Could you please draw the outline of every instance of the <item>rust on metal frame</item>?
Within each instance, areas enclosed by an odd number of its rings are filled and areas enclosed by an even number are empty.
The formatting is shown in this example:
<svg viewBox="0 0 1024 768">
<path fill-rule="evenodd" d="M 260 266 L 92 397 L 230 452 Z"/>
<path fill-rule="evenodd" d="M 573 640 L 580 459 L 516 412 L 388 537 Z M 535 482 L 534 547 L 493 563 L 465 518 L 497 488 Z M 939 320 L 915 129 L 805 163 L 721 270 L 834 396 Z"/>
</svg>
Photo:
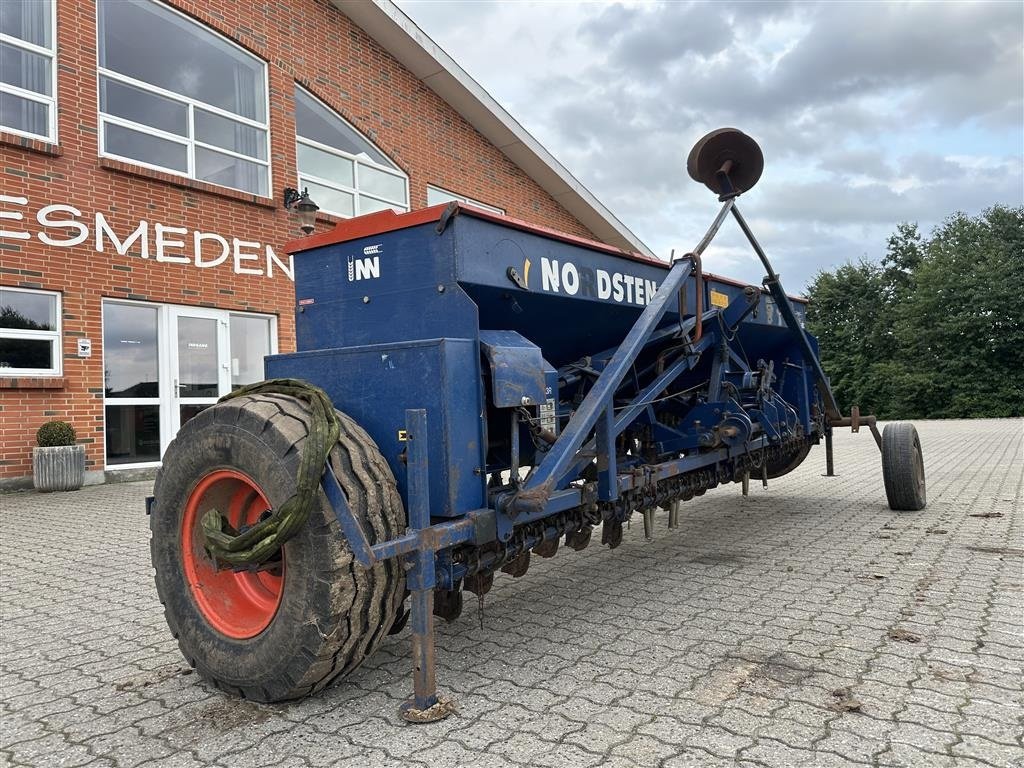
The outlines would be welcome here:
<svg viewBox="0 0 1024 768">
<path fill-rule="evenodd" d="M 852 432 L 859 432 L 859 428 L 862 424 L 868 427 L 880 451 L 882 447 L 882 438 L 877 426 L 877 417 L 874 415 L 861 415 L 859 407 L 855 405 L 851 409 L 851 415 L 848 417 L 837 416 L 829 419 L 829 424 L 834 427 L 850 427 Z"/>
</svg>

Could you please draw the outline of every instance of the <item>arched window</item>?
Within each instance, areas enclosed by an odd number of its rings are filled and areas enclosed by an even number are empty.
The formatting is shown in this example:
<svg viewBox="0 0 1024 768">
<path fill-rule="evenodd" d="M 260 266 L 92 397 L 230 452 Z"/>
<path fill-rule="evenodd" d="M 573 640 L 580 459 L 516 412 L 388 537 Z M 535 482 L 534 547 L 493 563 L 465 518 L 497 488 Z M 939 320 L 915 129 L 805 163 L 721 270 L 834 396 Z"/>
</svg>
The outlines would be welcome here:
<svg viewBox="0 0 1024 768">
<path fill-rule="evenodd" d="M 270 194 L 267 104 L 267 64 L 217 33 L 158 1 L 150 0 L 98 0 L 99 50 L 100 154 L 263 196 Z"/>
<path fill-rule="evenodd" d="M 297 147 L 297 165 L 300 188 L 308 188 L 311 197 L 325 212 L 344 217 L 356 216 L 390 208 L 402 212 L 409 210 L 408 178 L 390 159 L 346 121 L 305 89 L 296 86 L 295 95 Z"/>
</svg>

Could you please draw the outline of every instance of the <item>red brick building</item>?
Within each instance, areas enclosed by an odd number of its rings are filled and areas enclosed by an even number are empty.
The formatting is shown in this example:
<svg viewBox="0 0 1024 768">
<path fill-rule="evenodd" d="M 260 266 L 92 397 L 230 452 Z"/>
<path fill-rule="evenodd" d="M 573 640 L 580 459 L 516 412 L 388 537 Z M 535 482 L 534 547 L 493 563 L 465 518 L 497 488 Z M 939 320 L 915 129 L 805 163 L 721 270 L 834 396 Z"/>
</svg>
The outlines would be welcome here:
<svg viewBox="0 0 1024 768">
<path fill-rule="evenodd" d="M 152 468 L 182 422 L 236 386 L 262 378 L 262 355 L 294 348 L 291 264 L 281 245 L 299 234 L 296 217 L 282 205 L 284 188 L 306 188 L 321 209 L 316 228 L 328 228 L 340 219 L 389 207 L 403 211 L 458 197 L 546 226 L 643 251 L 644 246 L 395 6 L 388 1 L 294 0 L 284 4 L 237 0 L 1 0 L 0 16 L 0 487 L 21 485 L 29 475 L 36 428 L 49 419 L 69 420 L 87 451 L 87 482 L 100 482 L 112 472 Z"/>
</svg>

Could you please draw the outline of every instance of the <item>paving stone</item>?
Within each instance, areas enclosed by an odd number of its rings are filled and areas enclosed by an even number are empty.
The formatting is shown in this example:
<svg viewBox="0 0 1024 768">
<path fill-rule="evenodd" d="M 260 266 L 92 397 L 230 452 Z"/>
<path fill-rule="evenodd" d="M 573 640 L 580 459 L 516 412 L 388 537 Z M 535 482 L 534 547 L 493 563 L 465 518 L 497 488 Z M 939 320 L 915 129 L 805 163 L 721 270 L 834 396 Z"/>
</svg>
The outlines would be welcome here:
<svg viewBox="0 0 1024 768">
<path fill-rule="evenodd" d="M 423 751 L 417 757 L 429 766 L 444 766 L 448 768 L 476 768 L 481 765 L 482 758 L 480 750 L 466 748 L 461 743 L 451 742 L 445 742 Z M 493 754 L 487 754 L 486 763 L 487 768 L 514 768 L 515 764 Z"/>
<path fill-rule="evenodd" d="M 961 742 L 952 746 L 952 754 L 962 761 L 968 758 L 985 761 L 991 764 L 1011 766 L 1021 765 L 1022 749 L 1019 743 L 1012 746 L 1001 744 L 996 744 L 986 738 L 979 736 L 964 734 Z"/>
<path fill-rule="evenodd" d="M 957 759 L 947 754 L 938 754 L 918 748 L 909 744 L 894 743 L 878 757 L 878 763 L 881 768 L 929 768 L 955 768 L 959 765 Z"/>
<path fill-rule="evenodd" d="M 407 726 L 395 712 L 411 688 L 408 631 L 386 640 L 379 653 L 349 677 L 312 698 L 273 708 L 229 699 L 190 673 L 166 627 L 152 582 L 145 515 L 110 511 L 141 510 L 150 483 L 93 486 L 71 494 L 16 493 L 0 496 L 0 648 L 0 765 L 138 768 L 280 768 L 430 766 L 511 768 L 602 765 L 606 768 L 753 766 L 788 768 L 1024 766 L 1022 590 L 1021 558 L 989 551 L 1017 547 L 1024 536 L 1022 421 L 919 422 L 928 472 L 930 507 L 919 513 L 891 513 L 885 505 L 878 453 L 868 435 L 835 434 L 838 477 L 824 478 L 821 449 L 791 474 L 743 499 L 734 486 L 715 489 L 685 505 L 680 530 L 668 531 L 661 516 L 652 542 L 633 524 L 616 551 L 597 546 L 534 562 L 526 579 L 498 577 L 485 602 L 482 630 L 473 599 L 461 620 L 438 626 L 439 685 L 457 698 L 460 714 L 434 726 Z M 54 515 L 68 526 L 67 546 L 58 552 L 48 545 Z M 897 627 L 921 636 L 914 644 L 888 636 Z M 837 701 L 859 700 L 862 712 L 838 712 Z M 1004 517 L 984 519 L 969 516 L 994 510 Z"/>
<path fill-rule="evenodd" d="M 735 758 L 739 752 L 753 745 L 757 738 L 752 735 L 739 735 L 718 727 L 709 726 L 702 729 L 686 741 L 686 747 L 701 749 L 715 756 L 723 758 Z"/>
<path fill-rule="evenodd" d="M 795 767 L 806 765 L 812 756 L 812 752 L 805 749 L 799 749 L 789 744 L 773 739 L 759 738 L 756 743 L 740 751 L 742 756 L 763 764 Z"/>
<path fill-rule="evenodd" d="M 578 745 L 587 751 L 603 754 L 608 754 L 614 746 L 624 743 L 632 738 L 632 732 L 617 730 L 601 723 L 590 723 L 582 725 L 581 729 L 568 734 L 564 738 L 564 742 Z"/>
<path fill-rule="evenodd" d="M 614 747 L 609 751 L 611 755 L 628 759 L 637 768 L 660 765 L 663 760 L 679 753 L 682 749 L 682 744 L 667 743 L 653 737 L 642 734 L 638 734 L 633 738 Z"/>
</svg>

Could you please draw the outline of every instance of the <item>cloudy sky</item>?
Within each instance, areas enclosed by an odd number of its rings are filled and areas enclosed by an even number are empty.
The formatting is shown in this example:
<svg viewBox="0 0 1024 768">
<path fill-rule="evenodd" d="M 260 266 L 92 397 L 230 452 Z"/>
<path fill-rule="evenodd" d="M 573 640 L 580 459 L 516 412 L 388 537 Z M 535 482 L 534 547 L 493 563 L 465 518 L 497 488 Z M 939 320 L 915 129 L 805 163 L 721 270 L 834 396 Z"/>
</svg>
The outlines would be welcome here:
<svg viewBox="0 0 1024 768">
<path fill-rule="evenodd" d="M 684 159 L 694 141 L 710 129 L 731 124 L 759 140 L 767 162 L 761 182 L 740 204 L 790 290 L 800 290 L 817 271 L 850 260 L 881 258 L 887 237 L 900 221 L 917 221 L 926 232 L 954 210 L 976 213 L 995 203 L 1024 204 L 1024 2 L 953 3 L 791 2 L 555 3 L 398 0 L 401 7 L 658 255 L 691 249 L 718 208 L 713 195 L 688 178 Z M 707 257 L 707 269 L 755 282 L 763 272 L 730 224 Z"/>
</svg>

